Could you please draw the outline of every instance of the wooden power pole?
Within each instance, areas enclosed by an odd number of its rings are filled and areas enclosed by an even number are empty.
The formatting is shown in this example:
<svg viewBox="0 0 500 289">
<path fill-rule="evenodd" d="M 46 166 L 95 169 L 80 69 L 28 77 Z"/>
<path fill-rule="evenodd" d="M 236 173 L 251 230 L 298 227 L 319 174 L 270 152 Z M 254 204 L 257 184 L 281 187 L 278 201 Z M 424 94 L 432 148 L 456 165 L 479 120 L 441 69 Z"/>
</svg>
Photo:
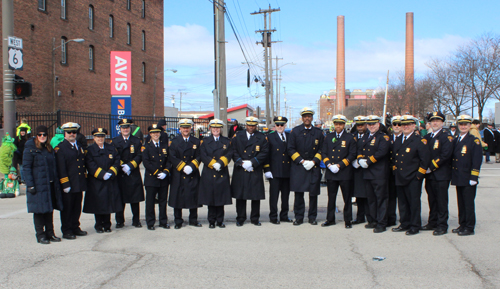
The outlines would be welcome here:
<svg viewBox="0 0 500 289">
<path fill-rule="evenodd" d="M 225 24 L 224 20 L 225 10 L 225 5 L 224 0 L 220 0 L 216 1 L 213 1 L 214 5 L 214 31 L 215 29 L 214 38 L 215 64 L 215 75 L 214 106 L 214 117 L 220 119 L 227 125 L 227 111 L 228 101 L 227 96 L 226 75 L 225 38 Z M 220 134 L 225 135 L 226 130 L 222 130 Z"/>
</svg>

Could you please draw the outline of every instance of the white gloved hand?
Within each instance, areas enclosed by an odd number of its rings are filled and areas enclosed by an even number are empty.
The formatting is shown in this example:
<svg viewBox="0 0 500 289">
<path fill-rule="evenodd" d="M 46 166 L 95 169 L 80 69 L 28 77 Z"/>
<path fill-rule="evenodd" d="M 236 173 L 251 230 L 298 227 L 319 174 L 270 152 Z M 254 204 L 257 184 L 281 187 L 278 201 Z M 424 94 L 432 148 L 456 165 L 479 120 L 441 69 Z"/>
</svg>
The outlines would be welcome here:
<svg viewBox="0 0 500 289">
<path fill-rule="evenodd" d="M 306 170 L 308 171 L 314 167 L 315 163 L 312 161 L 307 160 L 305 161 L 304 161 L 303 165 Z"/>
<path fill-rule="evenodd" d="M 213 169 L 217 170 L 215 171 L 220 171 L 221 169 L 221 164 L 220 163 L 216 163 L 212 165 Z"/>
<path fill-rule="evenodd" d="M 251 166 L 252 168 L 252 164 L 251 161 L 247 160 L 244 160 L 242 163 L 242 167 L 246 170 L 248 170 Z"/>
<path fill-rule="evenodd" d="M 69 193 L 71 189 L 71 187 L 69 187 L 64 189 L 63 190 L 64 193 Z"/>
<path fill-rule="evenodd" d="M 131 169 L 127 164 L 123 164 L 121 167 L 123 172 L 128 175 L 129 175 L 129 174 L 131 170 Z"/>
<path fill-rule="evenodd" d="M 272 179 L 273 177 L 272 172 L 268 171 L 270 172 L 265 172 L 265 177 L 268 179 Z"/>
<path fill-rule="evenodd" d="M 128 176 L 131 174 L 131 171 L 127 171 L 129 172 L 125 174 L 129 175 Z"/>
<path fill-rule="evenodd" d="M 359 164 L 361 167 L 366 169 L 367 168 L 368 168 L 367 160 L 365 159 L 361 159 L 357 162 L 359 162 Z"/>
<path fill-rule="evenodd" d="M 107 180 L 113 175 L 110 173 L 105 173 L 104 177 L 103 175 L 103 180 Z"/>
<path fill-rule="evenodd" d="M 471 186 L 474 186 L 478 184 L 478 182 L 476 181 L 470 180 L 469 182 Z"/>
<path fill-rule="evenodd" d="M 428 168 L 426 172 L 426 174 L 428 174 L 432 172 L 430 168 Z"/>
<path fill-rule="evenodd" d="M 335 174 L 339 172 L 339 167 L 336 165 L 331 165 L 327 168 L 329 168 L 331 172 Z"/>
<path fill-rule="evenodd" d="M 253 166 L 251 166 L 246 170 L 249 172 L 253 172 L 254 170 Z"/>
<path fill-rule="evenodd" d="M 183 172 L 187 175 L 191 174 L 193 170 L 191 167 L 186 165 L 183 170 Z"/>
<path fill-rule="evenodd" d="M 168 175 L 166 173 L 162 172 L 158 174 L 157 177 L 157 178 L 161 180 L 166 179 L 164 178 Z"/>
<path fill-rule="evenodd" d="M 360 167 L 360 166 L 357 159 L 355 160 L 354 160 L 352 164 L 355 169 L 356 167 L 356 169 Z"/>
</svg>

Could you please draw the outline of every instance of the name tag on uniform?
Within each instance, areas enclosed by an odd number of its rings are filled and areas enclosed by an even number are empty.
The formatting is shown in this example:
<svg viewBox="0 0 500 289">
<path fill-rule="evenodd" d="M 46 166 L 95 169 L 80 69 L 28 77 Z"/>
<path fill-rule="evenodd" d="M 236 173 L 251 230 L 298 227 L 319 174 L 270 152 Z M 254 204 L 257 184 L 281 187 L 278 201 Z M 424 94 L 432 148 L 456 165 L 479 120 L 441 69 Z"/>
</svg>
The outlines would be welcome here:
<svg viewBox="0 0 500 289">
<path fill-rule="evenodd" d="M 167 154 L 167 152 L 166 148 L 163 148 L 162 150 L 163 154 Z"/>
<path fill-rule="evenodd" d="M 260 146 L 256 146 L 256 150 L 257 152 L 260 151 Z"/>
<path fill-rule="evenodd" d="M 438 149 L 439 145 L 439 140 L 436 140 L 434 144 L 434 148 L 433 146 L 434 149 Z"/>
<path fill-rule="evenodd" d="M 196 149 L 198 147 L 195 145 L 193 145 L 193 149 Z"/>
<path fill-rule="evenodd" d="M 113 159 L 113 155 L 111 154 L 109 154 L 109 158 L 112 159 Z"/>
<path fill-rule="evenodd" d="M 135 153 L 135 150 L 134 145 L 131 145 L 130 148 L 130 153 L 133 153 L 131 154 Z"/>
<path fill-rule="evenodd" d="M 406 152 L 409 153 L 410 152 L 410 148 L 406 148 Z"/>
<path fill-rule="evenodd" d="M 464 145 L 462 148 L 462 149 L 461 153 L 464 154 L 468 153 L 467 152 L 467 147 Z"/>
<path fill-rule="evenodd" d="M 346 141 L 342 141 L 341 146 L 342 147 L 346 147 Z"/>
<path fill-rule="evenodd" d="M 375 144 L 376 138 L 373 138 L 370 144 L 372 146 L 376 145 Z"/>
</svg>

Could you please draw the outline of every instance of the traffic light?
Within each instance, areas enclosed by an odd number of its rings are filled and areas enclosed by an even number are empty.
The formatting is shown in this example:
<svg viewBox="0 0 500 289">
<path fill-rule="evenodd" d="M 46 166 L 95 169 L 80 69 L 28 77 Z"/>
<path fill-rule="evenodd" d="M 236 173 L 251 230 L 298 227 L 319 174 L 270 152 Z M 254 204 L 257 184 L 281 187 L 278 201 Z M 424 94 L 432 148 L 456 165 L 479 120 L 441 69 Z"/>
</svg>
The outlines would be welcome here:
<svg viewBox="0 0 500 289">
<path fill-rule="evenodd" d="M 26 97 L 30 97 L 32 94 L 32 84 L 29 82 L 15 82 L 14 85 L 14 93 L 16 97 L 16 98 L 20 98 L 22 99 Z"/>
</svg>

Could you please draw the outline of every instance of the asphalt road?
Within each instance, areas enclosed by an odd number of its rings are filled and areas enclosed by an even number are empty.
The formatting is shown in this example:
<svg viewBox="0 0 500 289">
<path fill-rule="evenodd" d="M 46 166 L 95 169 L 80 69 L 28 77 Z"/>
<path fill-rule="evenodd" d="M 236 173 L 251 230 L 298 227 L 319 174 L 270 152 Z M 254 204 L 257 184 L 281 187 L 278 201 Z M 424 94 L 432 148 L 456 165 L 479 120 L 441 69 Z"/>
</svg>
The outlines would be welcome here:
<svg viewBox="0 0 500 289">
<path fill-rule="evenodd" d="M 102 234 L 94 233 L 94 215 L 81 214 L 82 229 L 87 230 L 90 235 L 47 245 L 41 245 L 36 242 L 32 215 L 27 213 L 25 196 L 0 200 L 0 288 L 138 288 L 290 288 L 500 288 L 500 214 L 499 205 L 500 164 L 483 164 L 476 201 L 477 223 L 475 236 L 460 237 L 451 233 L 451 229 L 457 227 L 457 208 L 455 188 L 450 186 L 450 234 L 434 237 L 431 231 L 408 237 L 402 233 L 386 232 L 376 235 L 359 224 L 348 230 L 344 228 L 341 213 L 337 214 L 337 225 L 326 228 L 305 224 L 298 226 L 287 224 L 274 225 L 268 222 L 268 201 L 262 202 L 261 213 L 262 227 L 257 227 L 247 222 L 244 227 L 235 227 L 235 205 L 226 206 L 226 229 L 209 229 L 206 219 L 206 207 L 198 209 L 203 228 L 186 226 L 179 230 L 158 228 L 154 231 L 131 227 L 131 214 L 128 207 L 125 228 Z M 326 218 L 327 188 L 322 188 L 319 204 L 318 222 Z M 424 190 L 422 197 L 422 217 L 424 225 L 428 215 L 427 196 Z M 61 236 L 59 214 L 56 210 L 54 217 L 56 235 Z M 144 203 L 141 204 L 141 219 L 144 226 Z M 336 201 L 340 209 L 344 205 L 340 195 Z M 173 221 L 173 210 L 168 208 L 169 221 Z M 384 261 L 372 261 L 375 256 L 386 257 Z M 185 210 L 185 221 L 189 213 Z"/>
</svg>

